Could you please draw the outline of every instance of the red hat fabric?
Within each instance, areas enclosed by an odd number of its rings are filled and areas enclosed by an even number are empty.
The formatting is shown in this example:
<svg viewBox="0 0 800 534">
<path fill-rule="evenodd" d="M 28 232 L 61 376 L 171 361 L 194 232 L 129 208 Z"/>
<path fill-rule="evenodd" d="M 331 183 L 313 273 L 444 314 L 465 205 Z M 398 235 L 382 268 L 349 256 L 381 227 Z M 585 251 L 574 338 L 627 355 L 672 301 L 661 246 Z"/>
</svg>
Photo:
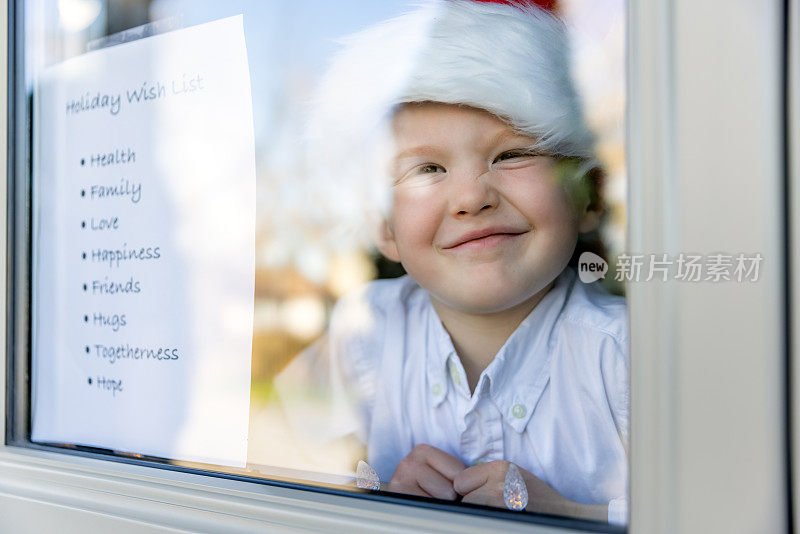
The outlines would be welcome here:
<svg viewBox="0 0 800 534">
<path fill-rule="evenodd" d="M 497 3 L 509 5 L 535 5 L 547 11 L 554 11 L 556 6 L 556 0 L 472 0 L 474 1 L 488 3 Z"/>
</svg>

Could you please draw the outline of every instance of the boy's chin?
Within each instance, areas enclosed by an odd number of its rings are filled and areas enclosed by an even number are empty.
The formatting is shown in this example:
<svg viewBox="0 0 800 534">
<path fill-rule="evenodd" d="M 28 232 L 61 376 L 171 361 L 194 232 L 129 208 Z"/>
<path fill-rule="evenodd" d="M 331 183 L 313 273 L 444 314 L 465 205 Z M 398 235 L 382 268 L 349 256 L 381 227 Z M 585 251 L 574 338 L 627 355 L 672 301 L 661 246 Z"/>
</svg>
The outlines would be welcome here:
<svg viewBox="0 0 800 534">
<path fill-rule="evenodd" d="M 518 292 L 511 292 L 485 287 L 474 287 L 469 295 L 450 296 L 446 295 L 436 298 L 441 304 L 461 313 L 472 315 L 493 315 L 507 312 L 528 311 L 534 308 L 541 298 L 538 293 L 522 295 Z"/>
</svg>

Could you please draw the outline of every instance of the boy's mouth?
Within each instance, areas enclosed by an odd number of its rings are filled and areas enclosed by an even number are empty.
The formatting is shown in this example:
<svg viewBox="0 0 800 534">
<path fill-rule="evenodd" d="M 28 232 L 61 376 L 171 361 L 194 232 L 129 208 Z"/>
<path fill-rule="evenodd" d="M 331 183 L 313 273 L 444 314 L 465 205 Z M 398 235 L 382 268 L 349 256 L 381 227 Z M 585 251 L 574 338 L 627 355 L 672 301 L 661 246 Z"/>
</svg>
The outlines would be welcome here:
<svg viewBox="0 0 800 534">
<path fill-rule="evenodd" d="M 441 248 L 445 250 L 476 248 L 481 248 L 491 246 L 502 243 L 515 237 L 528 232 L 528 229 L 523 230 L 511 227 L 489 227 L 464 234 Z"/>
</svg>

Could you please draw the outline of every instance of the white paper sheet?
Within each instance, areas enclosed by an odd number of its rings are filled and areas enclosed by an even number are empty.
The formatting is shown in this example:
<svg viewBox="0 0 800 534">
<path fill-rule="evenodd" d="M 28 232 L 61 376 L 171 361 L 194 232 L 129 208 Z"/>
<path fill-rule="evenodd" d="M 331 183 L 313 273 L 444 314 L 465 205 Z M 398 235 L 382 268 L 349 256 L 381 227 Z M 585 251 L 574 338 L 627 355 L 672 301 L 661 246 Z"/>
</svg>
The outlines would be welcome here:
<svg viewBox="0 0 800 534">
<path fill-rule="evenodd" d="M 35 96 L 34 165 L 34 227 L 32 440 L 77 444 L 154 456 L 232 466 L 246 465 L 254 288 L 255 174 L 254 141 L 249 73 L 241 15 L 84 54 L 52 68 L 42 76 Z"/>
</svg>

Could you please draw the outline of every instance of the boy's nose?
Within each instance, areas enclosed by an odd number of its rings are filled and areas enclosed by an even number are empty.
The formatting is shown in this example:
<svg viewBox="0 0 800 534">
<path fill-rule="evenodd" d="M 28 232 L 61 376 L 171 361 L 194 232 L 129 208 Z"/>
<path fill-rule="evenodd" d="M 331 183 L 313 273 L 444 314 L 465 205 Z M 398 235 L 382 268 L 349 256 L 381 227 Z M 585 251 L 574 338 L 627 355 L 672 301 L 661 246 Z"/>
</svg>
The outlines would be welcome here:
<svg viewBox="0 0 800 534">
<path fill-rule="evenodd" d="M 490 211 L 497 207 L 499 200 L 499 195 L 492 182 L 492 172 L 488 171 L 464 173 L 451 182 L 451 211 L 453 215 L 461 217 Z"/>
</svg>

